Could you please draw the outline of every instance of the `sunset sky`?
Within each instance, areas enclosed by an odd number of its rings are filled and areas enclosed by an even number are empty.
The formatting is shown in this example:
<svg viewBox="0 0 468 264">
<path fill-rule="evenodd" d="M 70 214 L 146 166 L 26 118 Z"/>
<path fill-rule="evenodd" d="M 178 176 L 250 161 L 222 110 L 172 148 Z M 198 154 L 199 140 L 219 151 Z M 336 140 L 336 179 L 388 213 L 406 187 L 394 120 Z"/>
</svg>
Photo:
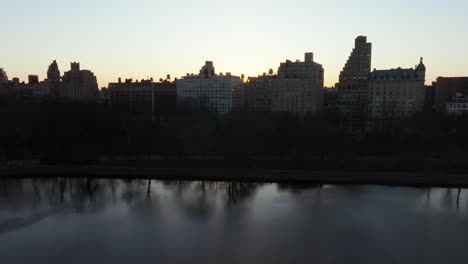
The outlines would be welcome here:
<svg viewBox="0 0 468 264">
<path fill-rule="evenodd" d="M 255 76 L 271 69 L 277 70 L 279 63 L 286 60 L 303 60 L 304 52 L 314 52 L 315 60 L 325 67 L 325 84 L 329 86 L 334 84 L 354 45 L 354 37 L 365 34 L 373 45 L 372 68 L 383 69 L 401 67 L 414 67 L 423 56 L 427 69 L 427 84 L 439 76 L 468 76 L 468 1 L 452 0 L 441 1 L 367 0 L 342 1 L 332 0 L 321 1 L 309 0 L 270 1 L 258 0 L 249 1 L 181 0 L 162 1 L 154 0 L 82 0 L 78 1 L 58 0 L 1 0 L 0 68 L 4 68 L 9 78 L 16 77 L 26 80 L 28 74 L 35 74 L 44 80 L 48 66 L 54 59 L 58 61 L 61 73 L 69 70 L 71 61 L 81 62 L 81 68 L 94 71 L 101 87 L 122 77 L 139 79 L 150 77 L 158 79 L 170 73 L 174 78 L 198 71 L 206 59 L 214 61 L 217 72 L 229 72 Z"/>
</svg>

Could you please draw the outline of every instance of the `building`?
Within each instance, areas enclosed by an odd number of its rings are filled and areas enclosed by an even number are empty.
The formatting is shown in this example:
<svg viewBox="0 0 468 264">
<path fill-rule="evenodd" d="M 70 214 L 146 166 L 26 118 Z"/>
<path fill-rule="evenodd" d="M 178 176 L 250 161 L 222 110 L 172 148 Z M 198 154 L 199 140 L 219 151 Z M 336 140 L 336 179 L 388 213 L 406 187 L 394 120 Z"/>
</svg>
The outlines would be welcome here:
<svg viewBox="0 0 468 264">
<path fill-rule="evenodd" d="M 154 115 L 175 113 L 177 105 L 177 93 L 175 83 L 167 80 L 158 83 L 151 80 L 143 80 L 134 82 L 132 79 L 128 79 L 123 83 L 119 77 L 119 82 L 115 83 L 110 83 L 108 87 L 109 101 L 110 105 L 115 109 L 122 111 L 126 111 L 136 113 L 151 113 Z"/>
<path fill-rule="evenodd" d="M 277 78 L 273 80 L 272 103 L 272 112 L 285 112 L 302 114 L 320 112 L 323 108 L 323 95 L 324 73 L 323 66 L 313 61 L 313 53 L 306 53 L 304 62 L 297 60 L 295 62 L 287 61 L 281 64 L 278 70 L 278 74 Z"/>
<path fill-rule="evenodd" d="M 466 115 L 468 114 L 468 97 L 463 95 L 461 92 L 457 92 L 456 95 L 449 100 L 446 105 L 446 110 L 447 114 L 455 116 Z"/>
<path fill-rule="evenodd" d="M 200 71 L 198 75 L 193 74 L 189 74 L 176 82 L 178 103 L 183 107 L 187 107 L 192 111 L 201 111 L 206 110 L 215 112 L 219 114 L 224 114 L 232 111 L 237 108 L 241 108 L 243 103 L 244 93 L 245 95 L 243 78 L 234 76 L 229 73 L 217 75 L 212 61 L 207 61 Z"/>
<path fill-rule="evenodd" d="M 98 100 L 97 96 L 98 90 L 98 86 L 96 77 L 92 71 L 86 70 L 80 70 L 80 63 L 71 63 L 71 70 L 64 73 L 60 95 L 65 98 L 78 101 L 94 101 Z"/>
<path fill-rule="evenodd" d="M 444 112 L 446 109 L 446 104 L 450 101 L 455 97 L 457 93 L 468 94 L 468 77 L 438 77 L 435 86 L 435 107 L 436 111 L 440 112 Z"/>
<path fill-rule="evenodd" d="M 110 103 L 110 95 L 109 88 L 107 87 L 103 87 L 99 90 L 98 95 L 99 93 L 99 100 L 101 104 L 105 105 L 109 105 Z"/>
<path fill-rule="evenodd" d="M 367 114 L 368 105 L 367 105 L 369 82 L 369 76 L 371 68 L 372 43 L 367 42 L 367 37 L 363 36 L 360 36 L 355 39 L 355 46 L 350 55 L 349 58 L 339 76 L 339 82 L 337 86 L 338 90 L 338 107 L 340 112 L 344 113 L 347 117 L 348 122 L 351 127 L 363 125 L 363 122 Z"/>
<path fill-rule="evenodd" d="M 31 84 L 35 84 L 39 83 L 39 76 L 37 75 L 28 75 L 28 83 Z"/>
<path fill-rule="evenodd" d="M 57 62 L 54 60 L 50 66 L 48 67 L 47 74 L 47 81 L 51 87 L 53 93 L 56 97 L 60 97 L 61 79 L 61 75 L 58 66 Z"/>
<path fill-rule="evenodd" d="M 271 112 L 272 108 L 272 100 L 273 82 L 277 79 L 277 75 L 273 75 L 273 70 L 271 70 L 269 75 L 265 73 L 261 76 L 255 77 L 249 77 L 246 86 L 246 107 L 249 111 L 254 112 Z"/>
<path fill-rule="evenodd" d="M 436 82 L 432 82 L 432 84 L 430 85 L 426 85 L 426 94 L 424 110 L 426 112 L 431 112 L 435 111 L 435 90 Z"/>
<path fill-rule="evenodd" d="M 332 88 L 324 88 L 324 111 L 329 112 L 337 112 L 338 110 L 338 88 Z"/>
<path fill-rule="evenodd" d="M 0 84 L 4 84 L 8 83 L 8 77 L 6 73 L 3 68 L 0 68 Z"/>
<path fill-rule="evenodd" d="M 400 68 L 387 70 L 374 70 L 370 75 L 369 81 L 368 104 L 369 118 L 374 119 L 389 119 L 397 117 L 407 117 L 424 110 L 426 94 L 425 77 L 426 68 L 421 57 L 420 63 L 413 69 L 404 69 Z"/>
<path fill-rule="evenodd" d="M 324 79 L 324 71 L 322 65 L 313 61 L 313 53 L 306 53 L 304 62 L 297 60 L 294 62 L 288 60 L 280 65 L 276 76 L 271 69 L 269 72 L 257 77 L 250 77 L 247 86 L 247 103 L 249 111 L 258 112 L 285 112 L 303 114 L 319 112 L 323 110 L 324 93 L 323 89 Z"/>
<path fill-rule="evenodd" d="M 45 98 L 53 96 L 53 93 L 48 82 L 35 82 L 34 78 L 31 83 L 31 81 L 27 84 L 24 83 L 18 84 L 14 86 L 17 92 L 17 96 L 23 100 L 41 100 Z"/>
</svg>

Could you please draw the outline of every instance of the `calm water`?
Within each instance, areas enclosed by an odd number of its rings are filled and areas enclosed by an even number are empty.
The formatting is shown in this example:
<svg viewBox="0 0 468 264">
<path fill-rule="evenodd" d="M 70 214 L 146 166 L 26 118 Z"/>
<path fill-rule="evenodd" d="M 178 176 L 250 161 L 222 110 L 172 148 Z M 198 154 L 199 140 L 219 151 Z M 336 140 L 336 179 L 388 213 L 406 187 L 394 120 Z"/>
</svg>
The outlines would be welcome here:
<svg viewBox="0 0 468 264">
<path fill-rule="evenodd" d="M 275 184 L 182 182 L 99 180 L 0 180 L 0 263 L 197 263 L 468 263 L 468 191 L 463 189 L 457 206 L 458 190 L 369 186 L 313 186 L 300 188 Z"/>
</svg>

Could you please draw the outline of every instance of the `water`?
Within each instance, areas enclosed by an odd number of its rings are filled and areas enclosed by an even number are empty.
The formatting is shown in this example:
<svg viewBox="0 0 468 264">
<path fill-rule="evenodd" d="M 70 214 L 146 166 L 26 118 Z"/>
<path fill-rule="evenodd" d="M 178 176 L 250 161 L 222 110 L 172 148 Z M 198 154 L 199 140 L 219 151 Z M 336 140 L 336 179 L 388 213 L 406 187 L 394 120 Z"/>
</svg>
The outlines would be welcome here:
<svg viewBox="0 0 468 264">
<path fill-rule="evenodd" d="M 468 258 L 468 190 L 463 190 L 457 203 L 458 190 L 372 186 L 317 186 L 301 187 L 271 184 L 237 183 L 221 183 L 101 180 L 88 181 L 84 180 L 42 179 L 38 180 L 0 180 L 0 263 L 247 263 L 466 263 Z"/>
</svg>

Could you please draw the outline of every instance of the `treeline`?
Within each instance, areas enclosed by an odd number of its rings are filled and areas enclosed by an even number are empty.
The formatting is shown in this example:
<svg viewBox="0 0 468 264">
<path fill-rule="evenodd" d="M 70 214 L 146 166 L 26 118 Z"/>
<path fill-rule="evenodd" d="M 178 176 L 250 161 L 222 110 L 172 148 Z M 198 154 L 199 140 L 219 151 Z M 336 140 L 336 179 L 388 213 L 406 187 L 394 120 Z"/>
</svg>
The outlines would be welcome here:
<svg viewBox="0 0 468 264">
<path fill-rule="evenodd" d="M 183 159 L 197 157 L 217 158 L 233 160 L 266 159 L 283 159 L 308 160 L 337 159 L 361 157 L 436 158 L 462 158 L 468 149 L 468 117 L 450 117 L 436 113 L 420 114 L 410 118 L 387 121 L 378 125 L 379 129 L 370 130 L 362 129 L 363 133 L 352 133 L 345 128 L 346 120 L 337 113 L 323 113 L 302 117 L 291 114 L 259 113 L 247 113 L 237 112 L 221 116 L 211 113 L 181 113 L 168 116 L 156 117 L 119 113 L 104 105 L 53 101 L 40 103 L 22 102 L 11 102 L 3 99 L 0 103 L 0 160 L 25 159 L 39 157 L 44 161 L 52 163 L 83 162 L 93 161 L 102 156 L 132 156 L 141 155 Z"/>
</svg>

